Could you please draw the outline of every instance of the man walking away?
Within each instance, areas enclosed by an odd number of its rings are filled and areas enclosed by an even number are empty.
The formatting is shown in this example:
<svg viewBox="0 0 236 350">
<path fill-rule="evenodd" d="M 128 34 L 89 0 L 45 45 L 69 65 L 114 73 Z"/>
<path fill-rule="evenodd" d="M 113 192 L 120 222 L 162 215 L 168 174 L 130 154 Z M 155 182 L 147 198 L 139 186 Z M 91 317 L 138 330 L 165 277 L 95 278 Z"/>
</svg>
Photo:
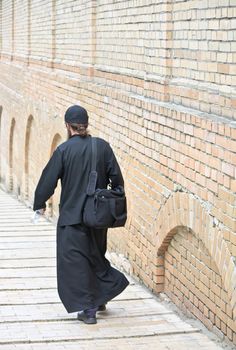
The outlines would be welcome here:
<svg viewBox="0 0 236 350">
<path fill-rule="evenodd" d="M 33 209 L 44 212 L 46 208 L 46 202 L 53 194 L 59 178 L 61 182 L 61 193 L 59 209 L 59 217 L 57 227 L 57 279 L 59 296 L 68 313 L 78 312 L 77 318 L 87 324 L 93 324 L 97 323 L 95 312 L 105 310 L 106 303 L 118 295 L 127 287 L 129 283 L 124 274 L 113 268 L 105 257 L 107 245 L 107 229 L 90 229 L 83 224 L 82 217 L 91 165 L 92 152 L 91 147 L 91 137 L 88 133 L 88 113 L 83 107 L 75 105 L 68 108 L 65 114 L 65 121 L 68 133 L 68 140 L 58 146 L 42 173 L 36 189 Z M 124 183 L 120 168 L 110 145 L 103 139 L 97 137 L 97 171 L 98 175 L 97 188 L 106 188 L 109 184 L 114 188 Z"/>
</svg>

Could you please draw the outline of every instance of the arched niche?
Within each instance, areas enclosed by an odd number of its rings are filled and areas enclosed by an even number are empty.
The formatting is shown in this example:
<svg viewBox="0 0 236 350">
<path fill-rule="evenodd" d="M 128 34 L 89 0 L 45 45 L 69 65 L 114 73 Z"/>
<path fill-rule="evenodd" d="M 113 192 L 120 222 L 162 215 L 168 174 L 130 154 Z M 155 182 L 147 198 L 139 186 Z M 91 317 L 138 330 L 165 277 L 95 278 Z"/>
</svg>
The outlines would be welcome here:
<svg viewBox="0 0 236 350">
<path fill-rule="evenodd" d="M 3 109 L 1 105 L 0 107 L 0 138 L 1 136 L 1 129 L 2 115 L 2 111 Z"/>
<path fill-rule="evenodd" d="M 155 225 L 156 238 L 155 244 L 157 253 L 155 264 L 157 270 L 154 274 L 157 282 L 157 291 L 167 291 L 171 296 L 174 302 L 180 306 L 183 304 L 208 326 L 210 324 L 219 328 L 222 330 L 221 325 L 226 323 L 222 319 L 227 319 L 227 328 L 231 333 L 236 331 L 236 326 L 235 322 L 236 314 L 236 268 L 233 257 L 230 252 L 226 241 L 225 241 L 220 227 L 216 226 L 212 217 L 207 211 L 200 201 L 192 194 L 181 192 L 176 192 L 169 198 L 159 212 L 157 221 Z M 194 280 L 190 274 L 191 268 L 189 270 L 189 279 L 188 281 L 182 272 L 188 269 L 191 259 L 197 261 L 196 266 L 192 268 L 195 274 L 195 283 L 198 288 L 196 295 L 192 292 L 189 299 L 184 293 L 186 286 L 193 287 Z M 205 319 L 201 312 L 197 311 L 191 303 L 191 298 L 197 301 L 197 295 L 199 307 L 205 310 Z M 204 300 L 208 303 L 204 308 L 203 303 L 204 297 L 205 286 L 215 291 L 215 296 L 209 290 L 209 298 Z M 214 306 L 217 302 L 227 309 L 224 311 L 217 306 Z M 193 240 L 195 243 L 195 248 L 190 247 Z M 205 270 L 207 277 L 203 276 Z M 207 321 L 207 315 L 209 315 L 209 321 Z M 196 276 L 200 276 L 198 280 Z M 175 282 L 171 281 L 175 278 Z"/>
<path fill-rule="evenodd" d="M 234 320 L 232 303 L 230 301 L 230 295 L 223 280 L 223 276 L 220 272 L 214 259 L 199 236 L 188 227 L 179 226 L 172 230 L 172 238 L 164 254 L 164 291 L 175 304 L 183 310 L 201 320 L 210 331 L 216 327 L 226 336 L 232 341 L 233 339 L 233 334 L 236 330 L 236 325 Z"/>
<path fill-rule="evenodd" d="M 0 182 L 2 182 L 2 175 L 1 166 L 2 150 L 2 130 L 1 132 L 2 128 L 2 111 L 3 109 L 1 105 L 0 107 Z"/>
<path fill-rule="evenodd" d="M 9 183 L 8 187 L 10 191 L 13 191 L 14 187 L 14 168 L 13 170 L 14 164 L 14 149 L 15 125 L 16 123 L 14 117 L 11 122 L 9 140 Z"/>
<path fill-rule="evenodd" d="M 60 200 L 61 186 L 60 181 L 58 181 L 57 187 L 52 197 L 50 198 L 49 203 L 49 210 L 50 215 L 53 219 L 57 219 L 57 218 L 59 214 L 59 204 Z M 50 155 L 51 156 L 56 149 L 58 145 L 62 142 L 62 138 L 60 134 L 58 133 L 57 132 L 54 136 L 51 144 Z"/>
<path fill-rule="evenodd" d="M 29 178 L 31 174 L 30 173 L 30 164 L 33 160 L 31 156 L 30 158 L 30 149 L 32 138 L 32 127 L 34 119 L 32 115 L 31 114 L 28 118 L 26 127 L 25 136 L 25 150 L 24 169 L 24 180 L 25 178 L 24 185 L 25 185 L 24 194 L 25 199 L 28 200 L 29 198 Z"/>
</svg>

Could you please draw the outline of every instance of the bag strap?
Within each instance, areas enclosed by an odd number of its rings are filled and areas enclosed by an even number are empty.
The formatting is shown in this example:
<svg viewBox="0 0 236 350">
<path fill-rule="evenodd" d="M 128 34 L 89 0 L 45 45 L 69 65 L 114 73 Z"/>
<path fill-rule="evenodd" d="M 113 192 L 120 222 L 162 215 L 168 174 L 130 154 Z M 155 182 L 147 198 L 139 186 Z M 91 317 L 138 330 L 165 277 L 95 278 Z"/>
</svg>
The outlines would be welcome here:
<svg viewBox="0 0 236 350">
<path fill-rule="evenodd" d="M 96 171 L 96 167 L 97 155 L 97 139 L 92 137 L 91 138 L 92 158 L 92 162 L 91 171 Z"/>
<path fill-rule="evenodd" d="M 91 157 L 92 158 L 91 163 L 91 172 L 90 172 L 88 184 L 86 193 L 87 193 L 88 196 L 92 196 L 95 192 L 97 180 L 96 162 L 97 160 L 97 142 L 96 138 L 91 137 L 91 148 L 92 152 Z"/>
</svg>

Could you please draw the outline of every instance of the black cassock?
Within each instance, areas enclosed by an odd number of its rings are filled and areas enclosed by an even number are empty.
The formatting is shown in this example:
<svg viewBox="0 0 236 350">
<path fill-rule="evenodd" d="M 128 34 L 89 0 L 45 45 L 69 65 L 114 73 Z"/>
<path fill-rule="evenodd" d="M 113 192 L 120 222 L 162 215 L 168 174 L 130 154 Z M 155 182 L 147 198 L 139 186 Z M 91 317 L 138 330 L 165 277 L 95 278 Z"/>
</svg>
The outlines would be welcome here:
<svg viewBox="0 0 236 350">
<path fill-rule="evenodd" d="M 62 302 L 69 313 L 93 308 L 107 302 L 122 292 L 129 283 L 124 274 L 113 268 L 105 257 L 107 242 L 107 229 L 90 229 L 82 224 L 82 214 L 91 165 L 91 136 L 84 138 L 78 135 L 74 135 L 56 149 L 43 171 L 35 192 L 34 210 L 45 208 L 46 202 L 53 194 L 59 178 L 61 182 L 61 193 L 59 209 L 59 217 L 57 227 L 57 272 L 58 292 Z M 106 188 L 109 183 L 114 187 L 124 184 L 119 165 L 109 144 L 102 139 L 97 138 L 98 153 L 97 158 L 97 169 L 98 175 L 97 188 Z"/>
</svg>

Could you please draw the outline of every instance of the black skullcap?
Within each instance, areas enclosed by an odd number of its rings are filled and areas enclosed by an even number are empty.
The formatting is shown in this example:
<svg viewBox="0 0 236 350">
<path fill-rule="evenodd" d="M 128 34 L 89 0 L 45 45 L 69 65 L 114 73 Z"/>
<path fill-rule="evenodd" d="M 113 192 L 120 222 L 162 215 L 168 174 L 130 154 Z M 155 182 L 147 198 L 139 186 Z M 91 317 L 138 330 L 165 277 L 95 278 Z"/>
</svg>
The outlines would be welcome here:
<svg viewBox="0 0 236 350">
<path fill-rule="evenodd" d="M 65 114 L 65 122 L 70 124 L 74 123 L 81 124 L 88 124 L 88 115 L 86 109 L 83 108 L 83 107 L 76 105 L 75 105 L 68 108 Z"/>
</svg>

